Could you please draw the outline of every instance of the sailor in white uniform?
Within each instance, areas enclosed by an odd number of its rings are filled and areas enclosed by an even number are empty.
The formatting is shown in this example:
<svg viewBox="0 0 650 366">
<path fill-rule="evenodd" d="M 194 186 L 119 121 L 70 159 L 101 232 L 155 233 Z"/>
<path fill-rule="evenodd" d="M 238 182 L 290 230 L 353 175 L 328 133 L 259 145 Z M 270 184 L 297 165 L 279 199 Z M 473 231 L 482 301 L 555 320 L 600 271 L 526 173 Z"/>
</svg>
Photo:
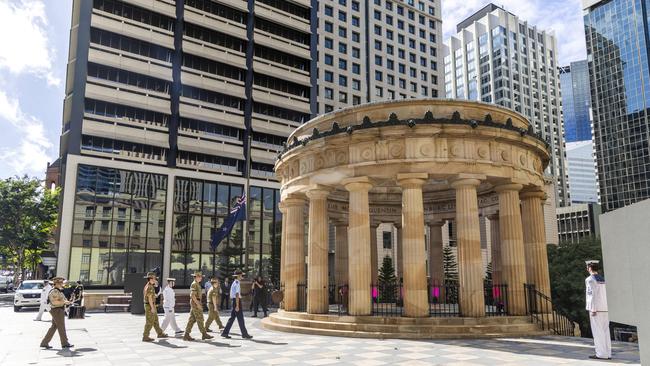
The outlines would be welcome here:
<svg viewBox="0 0 650 366">
<path fill-rule="evenodd" d="M 594 260 L 586 261 L 588 273 L 591 275 L 585 279 L 586 291 L 586 310 L 589 311 L 590 324 L 593 336 L 596 354 L 589 357 L 593 359 L 611 359 L 611 341 L 609 327 L 608 308 L 606 294 L 605 279 L 598 273 L 599 269 L 599 261 Z"/>
<path fill-rule="evenodd" d="M 167 285 L 162 292 L 163 296 L 163 307 L 165 315 L 161 328 L 164 330 L 170 325 L 171 325 L 176 334 L 184 333 L 177 324 L 175 318 L 175 293 L 173 289 L 175 282 L 175 278 L 167 278 Z"/>
</svg>

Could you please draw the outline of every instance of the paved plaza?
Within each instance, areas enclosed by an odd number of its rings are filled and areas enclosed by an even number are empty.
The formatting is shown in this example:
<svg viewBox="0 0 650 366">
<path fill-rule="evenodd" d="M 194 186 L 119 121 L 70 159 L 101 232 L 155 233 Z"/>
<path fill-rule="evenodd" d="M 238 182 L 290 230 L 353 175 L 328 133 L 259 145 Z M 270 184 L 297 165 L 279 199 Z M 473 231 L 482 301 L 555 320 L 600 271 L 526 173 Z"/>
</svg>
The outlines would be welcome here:
<svg viewBox="0 0 650 366">
<path fill-rule="evenodd" d="M 640 364 L 636 344 L 618 343 L 613 344 L 613 361 L 591 361 L 587 358 L 593 351 L 590 340 L 560 337 L 546 337 L 530 339 L 503 339 L 428 341 L 355 339 L 282 333 L 262 330 L 257 318 L 246 318 L 249 331 L 255 338 L 249 342 L 240 338 L 237 326 L 233 327 L 232 339 L 223 339 L 216 334 L 214 340 L 189 342 L 176 338 L 150 343 L 141 342 L 144 317 L 121 313 L 89 313 L 84 320 L 69 320 L 67 324 L 70 341 L 75 345 L 73 351 L 62 351 L 56 335 L 51 345 L 55 347 L 49 351 L 38 348 L 41 338 L 49 326 L 49 316 L 42 322 L 32 321 L 36 314 L 32 311 L 14 312 L 9 303 L 0 303 L 0 366 L 36 365 L 87 365 L 91 366 L 128 365 L 248 365 L 252 364 L 271 365 L 299 364 L 312 365 L 344 364 L 357 365 L 556 365 Z M 189 314 L 178 314 L 179 326 L 184 327 Z M 224 311 L 222 318 L 225 323 L 227 317 Z M 194 337 L 200 336 L 195 328 Z"/>
</svg>

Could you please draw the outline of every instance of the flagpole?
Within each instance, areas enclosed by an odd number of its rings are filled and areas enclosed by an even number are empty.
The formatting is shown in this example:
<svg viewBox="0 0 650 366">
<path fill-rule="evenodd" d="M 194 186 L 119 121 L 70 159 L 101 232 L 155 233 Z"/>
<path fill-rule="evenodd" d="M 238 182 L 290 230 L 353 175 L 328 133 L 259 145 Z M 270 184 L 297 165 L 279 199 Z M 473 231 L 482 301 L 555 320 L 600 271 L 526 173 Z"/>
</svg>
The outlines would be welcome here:
<svg viewBox="0 0 650 366">
<path fill-rule="evenodd" d="M 245 202 L 246 206 L 245 213 L 246 216 L 243 227 L 244 229 L 243 241 L 244 257 L 244 263 L 242 263 L 242 267 L 245 267 L 247 263 L 248 257 L 249 231 L 248 224 L 249 226 L 250 198 L 250 183 L 251 161 L 251 144 L 252 138 L 251 133 L 249 130 L 247 138 L 246 171 L 246 177 L 245 196 L 246 200 Z"/>
</svg>

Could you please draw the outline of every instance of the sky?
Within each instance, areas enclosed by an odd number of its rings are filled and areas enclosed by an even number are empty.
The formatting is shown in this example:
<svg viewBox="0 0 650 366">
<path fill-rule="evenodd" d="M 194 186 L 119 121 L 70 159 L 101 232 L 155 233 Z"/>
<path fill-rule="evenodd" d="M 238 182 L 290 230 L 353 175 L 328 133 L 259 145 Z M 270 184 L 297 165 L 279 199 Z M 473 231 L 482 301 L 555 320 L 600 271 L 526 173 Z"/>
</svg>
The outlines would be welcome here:
<svg viewBox="0 0 650 366">
<path fill-rule="evenodd" d="M 58 156 L 67 61 L 72 0 L 0 0 L 0 179 L 18 175 L 26 175 L 44 179 L 47 162 L 53 162 Z M 586 57 L 585 45 L 580 0 L 503 0 L 495 2 L 511 12 L 543 29 L 554 30 L 558 41 L 560 66 Z M 442 0 L 443 31 L 446 39 L 455 32 L 455 25 L 490 2 L 485 0 Z"/>
</svg>

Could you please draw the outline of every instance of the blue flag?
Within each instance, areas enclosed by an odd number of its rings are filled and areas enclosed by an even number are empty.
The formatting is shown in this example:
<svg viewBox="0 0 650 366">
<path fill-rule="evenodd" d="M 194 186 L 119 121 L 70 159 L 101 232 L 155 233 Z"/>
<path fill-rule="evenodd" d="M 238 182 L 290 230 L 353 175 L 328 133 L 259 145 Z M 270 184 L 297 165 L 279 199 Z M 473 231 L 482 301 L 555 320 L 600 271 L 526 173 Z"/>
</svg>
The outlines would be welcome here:
<svg viewBox="0 0 650 366">
<path fill-rule="evenodd" d="M 237 200 L 235 205 L 218 230 L 213 233 L 211 240 L 211 246 L 212 250 L 216 250 L 217 247 L 220 243 L 224 239 L 229 236 L 236 222 L 246 220 L 246 196 L 245 194 Z"/>
</svg>

